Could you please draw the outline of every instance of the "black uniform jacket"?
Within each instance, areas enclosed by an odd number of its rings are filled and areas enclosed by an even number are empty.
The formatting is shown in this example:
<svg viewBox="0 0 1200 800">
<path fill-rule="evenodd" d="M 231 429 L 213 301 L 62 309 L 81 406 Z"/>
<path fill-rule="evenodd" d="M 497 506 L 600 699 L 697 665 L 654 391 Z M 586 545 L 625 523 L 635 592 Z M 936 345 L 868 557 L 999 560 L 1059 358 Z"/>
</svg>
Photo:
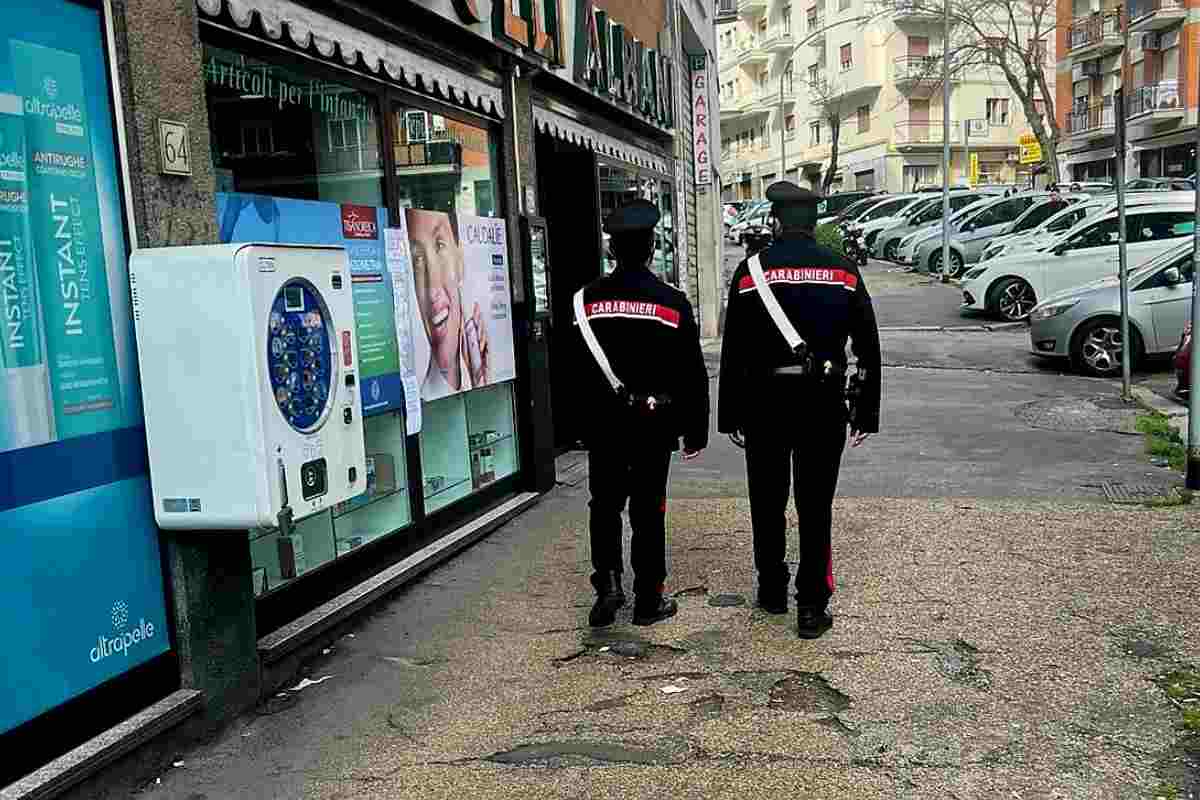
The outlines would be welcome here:
<svg viewBox="0 0 1200 800">
<path fill-rule="evenodd" d="M 857 431 L 869 433 L 878 432 L 881 383 L 879 337 L 871 300 L 858 268 L 849 260 L 803 236 L 787 236 L 759 254 L 764 275 L 789 320 L 807 344 L 818 365 L 828 360 L 844 370 L 848 337 L 859 368 L 865 370 L 865 381 L 857 409 Z M 785 339 L 767 313 L 744 259 L 734 272 L 726 312 L 719 379 L 718 430 L 726 434 L 745 430 L 763 417 L 785 409 L 789 399 L 776 396 L 780 384 L 769 379 L 773 368 L 798 363 Z"/>
<path fill-rule="evenodd" d="M 590 448 L 601 446 L 644 446 L 678 449 L 681 435 L 686 449 L 699 450 L 707 446 L 710 408 L 708 378 L 692 308 L 685 295 L 663 282 L 645 268 L 618 267 L 613 273 L 589 284 L 584 291 L 585 309 L 593 331 L 619 380 L 635 395 L 664 394 L 670 398 L 667 409 L 656 413 L 653 424 L 631 424 L 629 410 L 618 405 L 617 397 L 585 344 L 577 324 L 573 332 L 580 377 L 574 393 L 586 418 L 585 444 Z"/>
</svg>

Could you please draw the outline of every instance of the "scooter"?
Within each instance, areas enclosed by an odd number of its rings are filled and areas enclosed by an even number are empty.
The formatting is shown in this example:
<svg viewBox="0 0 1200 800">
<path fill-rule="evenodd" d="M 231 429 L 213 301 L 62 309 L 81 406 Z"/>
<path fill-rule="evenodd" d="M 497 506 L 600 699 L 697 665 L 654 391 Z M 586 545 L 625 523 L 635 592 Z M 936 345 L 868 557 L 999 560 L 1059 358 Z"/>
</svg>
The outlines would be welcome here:
<svg viewBox="0 0 1200 800">
<path fill-rule="evenodd" d="M 861 231 L 856 228 L 851 228 L 843 231 L 843 246 L 846 257 L 850 259 L 856 264 L 860 266 L 865 266 L 868 258 L 868 254 L 861 238 Z"/>
</svg>

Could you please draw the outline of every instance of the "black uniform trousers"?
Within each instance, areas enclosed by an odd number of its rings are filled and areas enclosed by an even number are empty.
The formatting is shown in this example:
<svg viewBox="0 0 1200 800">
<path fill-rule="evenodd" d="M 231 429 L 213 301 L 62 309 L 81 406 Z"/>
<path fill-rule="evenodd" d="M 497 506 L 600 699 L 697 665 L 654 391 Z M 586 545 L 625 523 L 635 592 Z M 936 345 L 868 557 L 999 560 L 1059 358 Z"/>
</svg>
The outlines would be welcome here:
<svg viewBox="0 0 1200 800">
<path fill-rule="evenodd" d="M 590 540 L 594 586 L 601 587 L 604 574 L 610 572 L 620 575 L 623 571 L 622 514 L 628 500 L 630 525 L 632 529 L 630 561 L 634 572 L 634 593 L 649 600 L 661 593 L 666 574 L 666 546 L 665 519 L 667 482 L 672 451 L 668 448 L 608 447 L 602 445 L 589 449 L 590 521 Z"/>
<path fill-rule="evenodd" d="M 790 573 L 786 561 L 786 513 L 790 482 L 793 488 L 798 520 L 800 560 L 795 578 L 796 599 L 798 606 L 824 609 L 834 591 L 831 550 L 832 504 L 836 490 L 840 463 L 847 436 L 847 411 L 844 403 L 833 397 L 809 403 L 800 402 L 788 408 L 787 421 L 780 420 L 781 415 L 765 415 L 775 422 L 754 426 L 745 432 L 745 450 L 755 563 L 762 590 L 784 594 Z"/>
</svg>

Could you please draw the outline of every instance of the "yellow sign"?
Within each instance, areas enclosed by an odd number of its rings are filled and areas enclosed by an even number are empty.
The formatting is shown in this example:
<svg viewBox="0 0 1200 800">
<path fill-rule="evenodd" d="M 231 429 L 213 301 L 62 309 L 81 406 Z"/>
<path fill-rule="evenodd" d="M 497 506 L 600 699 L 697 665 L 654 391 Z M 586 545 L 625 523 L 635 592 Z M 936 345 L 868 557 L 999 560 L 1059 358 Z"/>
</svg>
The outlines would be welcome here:
<svg viewBox="0 0 1200 800">
<path fill-rule="evenodd" d="M 977 153 L 970 153 L 969 172 L 969 183 L 973 186 L 979 183 L 979 159 Z"/>
<path fill-rule="evenodd" d="M 1042 162 L 1043 158 L 1040 143 L 1035 135 L 1027 133 L 1019 136 L 1019 163 L 1024 165 Z"/>
</svg>

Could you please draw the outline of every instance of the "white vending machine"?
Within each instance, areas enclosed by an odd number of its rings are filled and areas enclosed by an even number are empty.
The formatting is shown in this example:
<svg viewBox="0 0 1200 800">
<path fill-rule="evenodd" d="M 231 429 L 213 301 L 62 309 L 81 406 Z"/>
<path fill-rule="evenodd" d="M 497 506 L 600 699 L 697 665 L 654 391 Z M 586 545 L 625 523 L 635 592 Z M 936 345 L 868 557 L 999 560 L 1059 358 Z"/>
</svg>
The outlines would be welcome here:
<svg viewBox="0 0 1200 800">
<path fill-rule="evenodd" d="M 243 530 L 254 527 L 279 527 L 286 534 L 292 522 L 365 492 L 366 470 L 350 273 L 346 252 L 340 247 L 238 244 L 137 250 L 130 258 L 130 277 L 155 513 L 159 527 L 171 529 Z"/>
</svg>

